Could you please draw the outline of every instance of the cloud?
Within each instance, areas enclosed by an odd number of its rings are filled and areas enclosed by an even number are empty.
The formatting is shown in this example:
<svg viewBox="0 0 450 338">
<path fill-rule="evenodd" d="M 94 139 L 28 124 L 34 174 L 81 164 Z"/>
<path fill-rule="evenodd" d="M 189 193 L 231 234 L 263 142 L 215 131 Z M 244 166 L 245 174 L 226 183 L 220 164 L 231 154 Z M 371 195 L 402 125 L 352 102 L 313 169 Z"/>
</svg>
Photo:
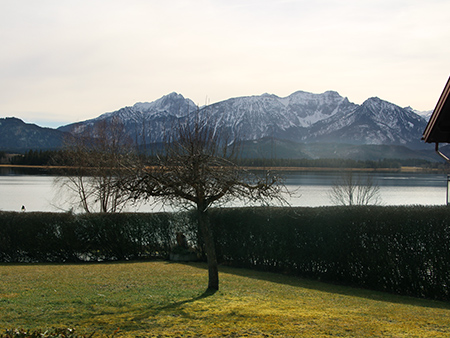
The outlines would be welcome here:
<svg viewBox="0 0 450 338">
<path fill-rule="evenodd" d="M 46 111 L 60 121 L 62 114 L 71 120 L 85 119 L 140 101 L 151 101 L 175 90 L 202 105 L 207 96 L 213 102 L 236 96 L 259 94 L 267 91 L 284 97 L 297 90 L 320 92 L 333 89 L 357 103 L 371 96 L 378 96 L 400 105 L 410 105 L 418 109 L 432 109 L 448 77 L 449 37 L 447 14 L 450 10 L 450 2 L 435 0 L 428 1 L 378 0 L 261 1 L 175 0 L 170 2 L 130 0 L 126 2 L 117 0 L 65 0 L 20 0 L 3 3 L 0 15 L 0 42 L 7 53 L 0 54 L 0 114 Z"/>
</svg>

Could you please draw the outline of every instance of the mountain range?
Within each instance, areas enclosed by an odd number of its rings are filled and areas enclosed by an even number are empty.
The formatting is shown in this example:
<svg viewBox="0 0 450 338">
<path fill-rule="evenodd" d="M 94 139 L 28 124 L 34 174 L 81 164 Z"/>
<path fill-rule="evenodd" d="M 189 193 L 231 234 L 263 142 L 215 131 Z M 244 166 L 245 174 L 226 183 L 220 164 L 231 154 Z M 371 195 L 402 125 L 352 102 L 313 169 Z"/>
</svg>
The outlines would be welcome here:
<svg viewBox="0 0 450 338">
<path fill-rule="evenodd" d="M 218 128 L 224 128 L 233 136 L 248 141 L 249 153 L 257 154 L 251 149 L 269 142 L 277 157 L 291 157 L 305 156 L 310 158 L 323 157 L 342 157 L 358 159 L 367 157 L 367 146 L 379 147 L 379 153 L 371 151 L 373 159 L 396 156 L 410 156 L 429 159 L 433 157 L 431 147 L 420 140 L 427 123 L 426 119 L 409 107 L 403 108 L 376 97 L 369 98 L 360 105 L 351 102 L 334 91 L 329 91 L 319 94 L 298 91 L 286 97 L 281 97 L 271 94 L 232 98 L 202 107 L 197 107 L 192 100 L 185 98 L 180 94 L 172 93 L 152 102 L 139 103 L 100 115 L 96 118 L 63 126 L 56 129 L 41 128 L 44 134 L 59 134 L 61 138 L 64 133 L 78 133 L 102 120 L 110 120 L 118 117 L 123 123 L 127 134 L 139 144 L 149 144 L 162 142 L 164 135 L 177 120 L 188 118 L 191 114 L 198 114 L 202 117 L 207 116 L 209 121 L 214 121 Z M 8 137 L 4 139 L 4 126 L 7 119 L 0 119 L 0 149 L 25 148 L 32 144 L 44 147 L 44 141 L 29 144 L 25 142 L 32 135 L 53 141 L 48 143 L 48 148 L 56 148 L 58 143 L 49 137 L 45 138 L 38 133 L 24 133 L 24 127 L 16 132 L 9 130 Z M 386 152 L 386 146 L 398 151 Z M 16 142 L 12 134 L 24 142 Z M 310 151 L 298 151 L 306 148 Z M 346 149 L 344 153 L 338 149 Z"/>
</svg>

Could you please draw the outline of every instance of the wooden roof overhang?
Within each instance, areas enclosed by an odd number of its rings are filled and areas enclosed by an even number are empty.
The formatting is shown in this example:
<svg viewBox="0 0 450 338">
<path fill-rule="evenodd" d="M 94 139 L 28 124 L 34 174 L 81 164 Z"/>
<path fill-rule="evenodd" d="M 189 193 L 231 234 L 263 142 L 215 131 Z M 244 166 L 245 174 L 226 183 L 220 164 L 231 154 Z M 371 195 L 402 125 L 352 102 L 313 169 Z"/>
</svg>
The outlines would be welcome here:
<svg viewBox="0 0 450 338">
<path fill-rule="evenodd" d="M 439 143 L 450 143 L 450 78 L 449 78 L 433 112 L 423 133 L 422 139 L 427 143 L 436 143 L 436 150 L 440 156 L 444 157 L 448 161 L 450 161 L 446 156 L 439 152 Z"/>
<path fill-rule="evenodd" d="M 450 143 L 450 77 L 445 87 L 433 112 L 423 134 L 422 138 L 425 142 L 430 143 Z"/>
</svg>

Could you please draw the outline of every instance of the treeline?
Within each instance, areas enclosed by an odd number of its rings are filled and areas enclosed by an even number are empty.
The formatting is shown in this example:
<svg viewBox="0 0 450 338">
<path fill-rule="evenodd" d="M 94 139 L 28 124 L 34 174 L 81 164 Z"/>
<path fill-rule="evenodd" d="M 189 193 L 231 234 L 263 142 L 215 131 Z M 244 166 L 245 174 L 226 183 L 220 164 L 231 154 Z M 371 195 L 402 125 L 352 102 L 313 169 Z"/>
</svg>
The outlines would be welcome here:
<svg viewBox="0 0 450 338">
<path fill-rule="evenodd" d="M 275 159 L 253 158 L 244 158 L 239 160 L 239 164 L 243 166 L 256 167 L 298 167 L 337 168 L 359 168 L 363 169 L 365 168 L 376 169 L 380 168 L 397 169 L 401 168 L 403 166 L 413 166 L 429 168 L 433 167 L 437 167 L 443 163 L 433 163 L 426 160 L 418 159 L 392 159 L 370 160 L 336 159 Z"/>
<path fill-rule="evenodd" d="M 210 214 L 219 259 L 223 264 L 284 273 L 405 295 L 450 301 L 450 214 L 447 206 L 363 206 L 355 207 L 285 208 L 249 208 L 211 209 Z M 190 246 L 202 257 L 202 244 L 199 240 L 194 213 L 147 213 L 93 214 L 0 212 L 0 262 L 68 262 L 124 260 L 167 258 L 176 244 L 177 233 L 184 233 Z"/>
<path fill-rule="evenodd" d="M 378 169 L 382 168 L 389 169 L 398 169 L 404 166 L 409 166 L 438 169 L 448 169 L 449 164 L 440 162 L 432 162 L 421 159 L 392 159 L 370 160 L 334 159 L 286 159 L 248 158 L 240 158 L 237 164 L 249 167 L 293 167 L 316 168 L 348 168 L 371 169 Z M 62 158 L 61 154 L 62 150 L 30 150 L 23 154 L 19 154 L 9 159 L 9 163 L 17 165 L 51 165 L 55 164 L 55 159 Z M 6 152 L 0 152 L 0 159 L 6 157 Z M 65 165 L 59 161 L 58 165 Z"/>
<path fill-rule="evenodd" d="M 53 160 L 56 156 L 61 150 L 56 151 L 54 150 L 29 150 L 23 154 L 19 154 L 15 156 L 10 158 L 10 163 L 16 165 L 51 165 Z"/>
</svg>

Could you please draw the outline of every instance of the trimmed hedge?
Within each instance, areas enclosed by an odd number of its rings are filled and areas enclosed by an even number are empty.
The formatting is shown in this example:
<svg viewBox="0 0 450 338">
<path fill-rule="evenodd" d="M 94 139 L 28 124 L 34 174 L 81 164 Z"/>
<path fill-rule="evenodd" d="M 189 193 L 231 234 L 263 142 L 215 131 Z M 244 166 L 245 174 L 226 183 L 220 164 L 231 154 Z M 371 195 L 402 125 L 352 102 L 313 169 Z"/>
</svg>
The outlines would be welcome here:
<svg viewBox="0 0 450 338">
<path fill-rule="evenodd" d="M 220 260 L 234 266 L 254 268 L 298 275 L 406 295 L 450 301 L 450 209 L 445 206 L 369 206 L 361 207 L 279 208 L 242 208 L 209 210 Z M 193 219 L 194 213 L 173 214 L 167 213 L 84 214 L 0 212 L 0 262 L 63 262 L 142 259 L 157 257 L 167 258 L 175 240 L 177 232 L 183 232 L 194 246 L 201 248 Z"/>
<path fill-rule="evenodd" d="M 370 206 L 368 207 L 344 207 L 248 209 L 216 210 L 212 214 L 216 238 L 222 259 L 236 266 L 249 267 L 293 274 L 411 296 L 450 300 L 450 210 L 446 207 L 403 206 Z"/>
<path fill-rule="evenodd" d="M 130 260 L 154 257 L 167 257 L 175 240 L 176 232 L 189 230 L 192 223 L 184 219 L 186 215 L 181 214 L 155 213 L 137 214 L 133 213 L 113 214 L 104 213 L 90 214 L 48 213 L 34 212 L 30 213 L 0 212 L 0 262 L 68 262 L 118 260 Z"/>
</svg>

